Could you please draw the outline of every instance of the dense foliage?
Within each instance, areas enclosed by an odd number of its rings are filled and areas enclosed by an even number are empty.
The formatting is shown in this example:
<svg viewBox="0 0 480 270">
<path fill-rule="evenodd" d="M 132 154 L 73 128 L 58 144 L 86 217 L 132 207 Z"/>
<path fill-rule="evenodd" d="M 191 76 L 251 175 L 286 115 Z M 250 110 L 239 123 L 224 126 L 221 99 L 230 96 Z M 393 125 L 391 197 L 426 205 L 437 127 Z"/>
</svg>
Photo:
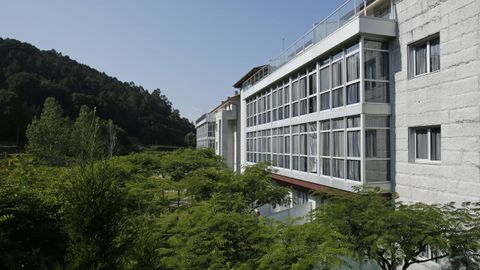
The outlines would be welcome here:
<svg viewBox="0 0 480 270">
<path fill-rule="evenodd" d="M 73 60 L 53 50 L 47 51 L 42 51 L 29 44 L 10 39 L 0 39 L 0 140 L 20 141 L 24 139 L 26 126 L 34 117 L 40 114 L 44 102 L 47 97 L 54 97 L 64 109 L 67 117 L 73 119 L 78 115 L 82 105 L 86 105 L 90 108 L 96 108 L 99 117 L 106 120 L 110 119 L 124 130 L 129 137 L 136 138 L 140 143 L 153 144 L 184 145 L 184 135 L 194 131 L 193 125 L 186 119 L 181 117 L 178 110 L 174 109 L 170 101 L 157 88 L 150 93 L 142 87 L 131 83 L 122 82 L 101 72 Z"/>
</svg>

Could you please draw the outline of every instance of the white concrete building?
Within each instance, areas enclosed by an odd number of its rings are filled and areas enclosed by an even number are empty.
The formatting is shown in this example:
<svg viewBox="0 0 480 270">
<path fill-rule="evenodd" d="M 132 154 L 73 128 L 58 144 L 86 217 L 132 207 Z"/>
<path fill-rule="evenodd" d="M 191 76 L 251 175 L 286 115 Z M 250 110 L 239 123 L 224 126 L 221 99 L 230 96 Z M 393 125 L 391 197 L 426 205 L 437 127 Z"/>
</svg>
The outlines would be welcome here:
<svg viewBox="0 0 480 270">
<path fill-rule="evenodd" d="M 209 112 L 203 115 L 196 121 L 197 137 L 197 148 L 208 147 L 214 149 L 216 154 L 222 157 L 227 166 L 235 172 L 240 172 L 241 168 L 240 151 L 240 123 L 239 119 L 240 109 L 240 95 L 236 93 L 233 97 L 229 97 L 218 106 Z"/>
<path fill-rule="evenodd" d="M 329 16 L 316 25 L 282 54 L 262 66 L 254 68 L 234 85 L 241 90 L 241 133 L 240 148 L 242 165 L 246 166 L 262 161 L 274 161 L 276 171 L 273 177 L 279 184 L 291 186 L 293 203 L 285 208 L 261 209 L 267 215 L 300 215 L 312 208 L 322 199 L 309 197 L 309 190 L 328 189 L 351 191 L 357 186 L 376 186 L 387 192 L 398 192 L 401 200 L 440 203 L 480 200 L 480 0 L 349 0 Z"/>
</svg>

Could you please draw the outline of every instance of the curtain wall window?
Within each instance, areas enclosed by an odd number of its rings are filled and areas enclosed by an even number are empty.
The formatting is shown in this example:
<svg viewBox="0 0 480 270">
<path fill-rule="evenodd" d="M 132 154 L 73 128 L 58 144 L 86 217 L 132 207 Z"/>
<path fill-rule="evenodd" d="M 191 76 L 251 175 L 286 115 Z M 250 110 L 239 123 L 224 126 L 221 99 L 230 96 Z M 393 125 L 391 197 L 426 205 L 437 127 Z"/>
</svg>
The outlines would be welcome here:
<svg viewBox="0 0 480 270">
<path fill-rule="evenodd" d="M 332 91 L 332 108 L 334 108 L 338 107 L 343 106 L 343 88 L 339 88 Z"/>
<path fill-rule="evenodd" d="M 355 80 L 359 78 L 359 53 L 355 54 L 346 58 L 347 76 L 347 82 L 349 82 Z"/>
<path fill-rule="evenodd" d="M 329 67 L 328 66 L 320 70 L 320 92 L 326 91 L 326 90 L 330 89 L 329 71 Z"/>
<path fill-rule="evenodd" d="M 388 88 L 388 83 L 384 82 L 369 81 L 365 81 L 365 102 L 380 103 L 388 103 L 389 101 Z"/>
<path fill-rule="evenodd" d="M 351 157 L 360 157 L 360 131 L 348 131 L 347 136 L 347 142 L 348 156 Z"/>
<path fill-rule="evenodd" d="M 344 157 L 345 153 L 344 152 L 345 147 L 344 146 L 344 132 L 342 131 L 336 131 L 332 133 L 333 152 L 333 156 L 338 157 Z"/>
<path fill-rule="evenodd" d="M 360 181 L 361 163 L 359 160 L 348 160 L 347 163 L 347 179 L 351 180 Z"/>
<path fill-rule="evenodd" d="M 335 177 L 340 178 L 344 178 L 344 160 L 342 159 L 332 159 L 332 176 Z"/>
<path fill-rule="evenodd" d="M 360 101 L 359 92 L 359 83 L 353 83 L 355 84 L 348 85 L 346 89 L 347 89 L 347 105 L 358 103 Z"/>
<path fill-rule="evenodd" d="M 324 156 L 329 156 L 330 154 L 330 133 L 328 132 L 323 132 L 320 134 L 321 148 L 321 155 Z"/>
<path fill-rule="evenodd" d="M 321 163 L 322 168 L 322 172 L 321 170 L 322 175 L 330 176 L 331 175 L 330 170 L 330 158 L 323 158 L 321 159 L 322 165 Z"/>
<path fill-rule="evenodd" d="M 321 94 L 320 99 L 320 110 L 326 110 L 330 108 L 330 94 L 329 92 L 327 93 Z"/>
<path fill-rule="evenodd" d="M 343 84 L 342 81 L 342 63 L 343 62 L 339 61 L 332 64 L 332 88 L 337 87 Z"/>
<path fill-rule="evenodd" d="M 365 78 L 368 79 L 384 80 L 388 80 L 388 64 L 389 66 L 388 57 L 388 52 L 374 51 L 366 50 L 364 56 L 365 54 L 365 67 L 364 65 L 365 72 Z"/>
</svg>

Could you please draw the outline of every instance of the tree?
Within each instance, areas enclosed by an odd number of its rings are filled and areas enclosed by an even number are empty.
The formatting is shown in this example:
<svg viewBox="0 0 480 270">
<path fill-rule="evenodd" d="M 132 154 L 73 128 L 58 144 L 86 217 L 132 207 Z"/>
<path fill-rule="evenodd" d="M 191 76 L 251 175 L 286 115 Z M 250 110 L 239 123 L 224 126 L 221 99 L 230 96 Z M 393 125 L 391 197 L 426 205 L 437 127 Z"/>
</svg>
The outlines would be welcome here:
<svg viewBox="0 0 480 270">
<path fill-rule="evenodd" d="M 450 205 L 442 207 L 435 205 L 428 205 L 420 203 L 410 204 L 397 203 L 391 205 L 391 200 L 381 195 L 376 191 L 366 191 L 359 194 L 336 195 L 320 206 L 316 212 L 314 224 L 319 228 L 327 227 L 332 228 L 334 232 L 344 236 L 347 242 L 351 245 L 350 252 L 353 256 L 361 261 L 366 257 L 378 263 L 381 269 L 388 270 L 400 268 L 407 269 L 412 265 L 463 254 L 470 254 L 469 262 L 475 264 L 471 257 L 478 259 L 480 237 L 478 220 L 479 212 L 478 208 L 455 208 Z M 422 258 L 418 256 L 428 248 L 438 255 L 428 258 Z M 462 260 L 456 260 L 459 264 Z"/>
<path fill-rule="evenodd" d="M 100 119 L 96 115 L 96 111 L 91 111 L 85 104 L 80 108 L 80 112 L 73 125 L 71 142 L 72 140 L 72 155 L 76 156 L 78 161 L 82 166 L 86 166 L 86 163 L 92 154 L 93 159 L 99 159 L 103 153 L 102 148 L 100 144 L 99 132 L 100 126 Z M 95 145 L 91 146 L 91 142 L 95 142 Z M 94 151 L 93 153 L 90 151 Z"/>
<path fill-rule="evenodd" d="M 70 137 L 71 123 L 69 119 L 63 116 L 63 110 L 55 99 L 50 97 L 45 100 L 44 106 L 39 120 L 35 117 L 32 122 L 27 128 L 26 134 L 28 141 L 26 148 L 27 152 L 33 155 L 41 161 L 53 165 L 62 165 L 67 163 L 68 159 L 68 155 L 71 143 Z"/>
<path fill-rule="evenodd" d="M 15 93 L 4 89 L 0 89 L 0 126 L 1 128 L 0 139 L 7 139 L 9 138 L 14 139 L 17 144 L 19 143 L 20 139 L 23 139 L 23 132 L 26 126 L 27 122 L 28 113 L 21 100 Z"/>
<path fill-rule="evenodd" d="M 195 133 L 191 132 L 190 132 L 185 135 L 185 140 L 184 138 L 185 144 L 188 148 L 189 147 L 193 148 L 196 147 L 196 137 Z"/>
<path fill-rule="evenodd" d="M 122 247 L 118 240 L 121 233 L 121 228 L 123 217 L 123 208 L 125 204 L 125 195 L 121 188 L 122 183 L 124 182 L 123 175 L 118 173 L 119 169 L 105 162 L 101 162 L 95 165 L 90 165 L 86 168 L 80 170 L 69 182 L 65 192 L 65 216 L 66 230 L 70 239 L 70 243 L 68 248 L 67 261 L 69 269 L 117 269 L 121 262 Z"/>
<path fill-rule="evenodd" d="M 178 221 L 171 231 L 173 235 L 168 241 L 174 254 L 165 260 L 171 269 L 257 269 L 259 259 L 263 254 L 271 240 L 271 227 L 259 221 L 255 214 L 235 211 L 231 209 L 223 209 L 227 202 L 223 201 L 218 201 L 214 198 L 209 201 L 203 202 L 187 210 L 175 214 Z M 233 204 L 243 204 L 242 200 L 237 200 L 237 196 L 232 196 L 229 201 Z"/>
</svg>

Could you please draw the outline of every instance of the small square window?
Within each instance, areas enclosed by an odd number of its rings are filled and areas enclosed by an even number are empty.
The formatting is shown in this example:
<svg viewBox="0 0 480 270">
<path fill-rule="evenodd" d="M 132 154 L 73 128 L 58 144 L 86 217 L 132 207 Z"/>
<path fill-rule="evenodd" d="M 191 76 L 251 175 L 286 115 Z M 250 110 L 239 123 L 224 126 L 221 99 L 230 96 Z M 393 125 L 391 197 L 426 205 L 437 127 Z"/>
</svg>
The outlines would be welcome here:
<svg viewBox="0 0 480 270">
<path fill-rule="evenodd" d="M 441 161 L 441 127 L 418 127 L 410 129 L 410 151 L 409 156 L 411 162 L 434 161 Z"/>
</svg>

